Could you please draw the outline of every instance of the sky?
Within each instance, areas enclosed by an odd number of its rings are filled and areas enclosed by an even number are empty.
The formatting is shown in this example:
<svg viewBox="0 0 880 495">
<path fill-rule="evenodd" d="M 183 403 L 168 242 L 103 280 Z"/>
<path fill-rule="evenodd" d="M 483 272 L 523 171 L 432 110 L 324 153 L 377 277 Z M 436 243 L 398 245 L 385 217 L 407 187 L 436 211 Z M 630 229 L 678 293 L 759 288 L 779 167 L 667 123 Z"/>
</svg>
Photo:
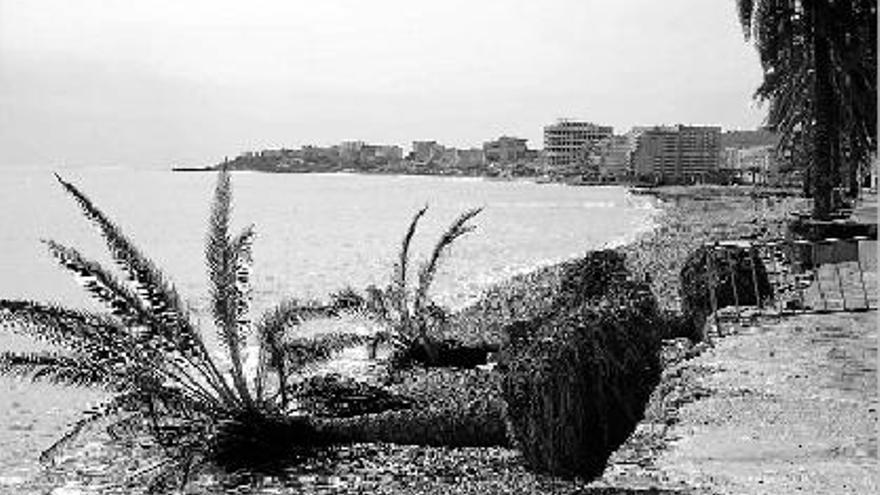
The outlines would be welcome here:
<svg viewBox="0 0 880 495">
<path fill-rule="evenodd" d="M 247 150 L 336 144 L 346 139 L 409 146 L 413 140 L 436 140 L 449 146 L 472 147 L 504 134 L 527 138 L 532 149 L 542 147 L 542 127 L 563 116 L 612 126 L 621 135 L 633 126 L 677 123 L 719 125 L 726 129 L 751 129 L 762 124 L 766 110 L 751 99 L 762 75 L 756 52 L 745 40 L 735 12 L 735 0 L 255 0 L 236 2 L 224 0 L 0 0 L 0 165 L 108 165 L 154 167 L 209 165 Z"/>
</svg>

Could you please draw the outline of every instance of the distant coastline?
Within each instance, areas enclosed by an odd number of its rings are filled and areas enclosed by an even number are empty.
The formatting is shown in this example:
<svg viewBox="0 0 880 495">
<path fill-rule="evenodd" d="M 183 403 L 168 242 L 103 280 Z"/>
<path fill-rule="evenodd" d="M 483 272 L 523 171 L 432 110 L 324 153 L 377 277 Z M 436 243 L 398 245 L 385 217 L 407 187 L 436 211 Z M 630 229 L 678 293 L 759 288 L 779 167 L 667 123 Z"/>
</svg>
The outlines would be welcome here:
<svg viewBox="0 0 880 495">
<path fill-rule="evenodd" d="M 341 174 L 403 176 L 421 176 L 459 178 L 471 178 L 502 182 L 525 181 L 540 184 L 559 184 L 571 186 L 613 186 L 624 187 L 632 194 L 653 196 L 662 201 L 674 201 L 683 196 L 691 197 L 714 198 L 720 195 L 763 197 L 796 197 L 802 195 L 800 188 L 789 186 L 748 184 L 737 186 L 710 184 L 687 184 L 669 185 L 649 183 L 631 180 L 604 181 L 591 179 L 582 175 L 516 174 L 498 174 L 486 169 L 480 172 L 449 169 L 402 167 L 365 169 L 332 167 L 312 167 L 304 166 L 284 168 L 269 168 L 244 166 L 230 162 L 230 171 L 253 172 L 281 174 Z M 216 172 L 221 165 L 198 167 L 172 167 L 172 172 Z"/>
<path fill-rule="evenodd" d="M 203 167 L 172 167 L 172 172 L 207 172 L 216 171 L 217 167 L 205 166 Z"/>
<path fill-rule="evenodd" d="M 330 167 L 311 167 L 305 166 L 282 168 L 278 167 L 270 168 L 242 166 L 230 162 L 229 171 L 243 171 L 276 174 L 335 174 L 423 176 L 461 178 L 479 178 L 491 181 L 512 181 L 523 180 L 541 184 L 546 183 L 562 184 L 574 186 L 617 186 L 646 188 L 654 185 L 628 181 L 610 181 L 592 180 L 580 175 L 557 175 L 526 173 L 521 174 L 505 173 L 494 173 L 490 170 L 478 171 L 465 171 L 453 169 L 420 168 L 403 166 L 369 169 Z M 172 167 L 172 172 L 213 172 L 218 170 L 221 165 L 198 167 Z"/>
</svg>

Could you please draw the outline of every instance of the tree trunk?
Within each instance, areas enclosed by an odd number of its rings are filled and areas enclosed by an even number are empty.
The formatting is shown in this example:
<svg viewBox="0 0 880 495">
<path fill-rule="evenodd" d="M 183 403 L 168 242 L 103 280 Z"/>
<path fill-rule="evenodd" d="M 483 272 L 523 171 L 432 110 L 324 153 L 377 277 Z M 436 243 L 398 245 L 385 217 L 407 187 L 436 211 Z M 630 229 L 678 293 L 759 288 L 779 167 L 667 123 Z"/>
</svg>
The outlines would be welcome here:
<svg viewBox="0 0 880 495">
<path fill-rule="evenodd" d="M 481 411 L 462 411 L 455 408 L 398 410 L 345 418 L 314 418 L 313 423 L 323 435 L 327 435 L 335 443 L 355 443 L 376 442 L 415 445 L 465 447 L 508 446 L 507 430 L 501 407 L 491 407 Z"/>
<path fill-rule="evenodd" d="M 851 153 L 848 161 L 847 176 L 848 194 L 850 198 L 858 198 L 860 190 L 860 180 L 859 180 L 861 164 L 854 159 L 853 153 Z"/>
<path fill-rule="evenodd" d="M 812 43 L 815 73 L 814 81 L 815 111 L 815 127 L 813 155 L 813 198 L 814 202 L 813 215 L 815 219 L 829 220 L 833 207 L 832 200 L 835 183 L 836 165 L 832 140 L 836 134 L 833 128 L 834 100 L 833 90 L 830 79 L 831 65 L 828 40 L 825 27 L 827 13 L 823 12 L 824 0 L 812 0 L 806 9 L 811 18 L 813 29 Z"/>
</svg>

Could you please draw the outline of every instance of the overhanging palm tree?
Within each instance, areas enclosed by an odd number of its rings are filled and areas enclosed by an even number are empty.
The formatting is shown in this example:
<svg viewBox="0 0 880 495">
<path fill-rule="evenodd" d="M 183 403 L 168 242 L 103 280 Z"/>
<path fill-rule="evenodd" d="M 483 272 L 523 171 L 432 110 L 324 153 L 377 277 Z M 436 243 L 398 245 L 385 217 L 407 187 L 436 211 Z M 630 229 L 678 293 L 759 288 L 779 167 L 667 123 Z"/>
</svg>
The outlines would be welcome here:
<svg viewBox="0 0 880 495">
<path fill-rule="evenodd" d="M 876 0 L 737 0 L 740 20 L 747 39 L 754 39 L 764 72 L 764 80 L 755 97 L 771 102 L 767 123 L 781 133 L 780 149 L 791 152 L 805 135 L 811 142 L 811 178 L 813 185 L 814 217 L 827 220 L 833 209 L 833 190 L 840 182 L 841 160 L 845 159 L 851 176 L 876 150 Z"/>
</svg>

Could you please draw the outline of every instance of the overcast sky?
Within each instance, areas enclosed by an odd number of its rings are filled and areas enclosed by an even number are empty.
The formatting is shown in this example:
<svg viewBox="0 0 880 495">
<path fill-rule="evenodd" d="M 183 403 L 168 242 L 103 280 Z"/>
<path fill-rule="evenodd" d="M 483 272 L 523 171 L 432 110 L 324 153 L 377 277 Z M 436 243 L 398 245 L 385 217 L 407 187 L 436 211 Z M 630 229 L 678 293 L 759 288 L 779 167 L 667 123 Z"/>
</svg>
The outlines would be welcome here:
<svg viewBox="0 0 880 495">
<path fill-rule="evenodd" d="M 412 140 L 435 139 L 450 146 L 471 147 L 503 134 L 529 138 L 529 146 L 540 149 L 542 126 L 562 116 L 613 125 L 619 134 L 636 125 L 687 123 L 720 125 L 725 128 L 753 128 L 761 124 L 766 110 L 753 104 L 751 96 L 761 77 L 755 49 L 745 43 L 735 13 L 735 0 L 358 0 L 196 1 L 0 0 L 0 165 L 131 165 L 135 166 L 206 165 L 244 150 L 311 144 L 327 145 L 353 139 L 408 146 Z"/>
</svg>

